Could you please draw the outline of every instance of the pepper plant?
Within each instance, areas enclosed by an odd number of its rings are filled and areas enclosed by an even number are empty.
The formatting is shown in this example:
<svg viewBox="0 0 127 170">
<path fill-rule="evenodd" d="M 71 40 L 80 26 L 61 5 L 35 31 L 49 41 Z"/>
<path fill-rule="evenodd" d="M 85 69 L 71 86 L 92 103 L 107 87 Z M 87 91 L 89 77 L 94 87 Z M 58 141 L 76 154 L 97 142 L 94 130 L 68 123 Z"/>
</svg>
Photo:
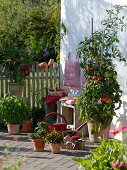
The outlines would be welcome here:
<svg viewBox="0 0 127 170">
<path fill-rule="evenodd" d="M 125 26 L 124 21 L 124 17 L 119 17 L 120 12 L 124 7 L 119 5 L 115 5 L 113 9 L 107 11 L 108 18 L 102 22 L 103 29 L 96 30 L 91 36 L 83 38 L 85 40 L 79 43 L 78 50 L 82 59 L 81 66 L 83 68 L 83 72 L 87 80 L 82 92 L 77 101 L 77 106 L 81 106 L 80 119 L 83 121 L 89 120 L 94 123 L 94 127 L 92 133 L 96 132 L 103 123 L 108 125 L 116 114 L 116 110 L 120 108 L 122 102 L 121 99 L 122 92 L 118 83 L 117 78 L 117 73 L 115 69 L 115 66 L 113 62 L 114 59 L 118 59 L 120 61 L 125 61 L 123 56 L 118 47 L 119 42 L 118 35 L 118 31 L 120 26 L 122 30 Z"/>
</svg>

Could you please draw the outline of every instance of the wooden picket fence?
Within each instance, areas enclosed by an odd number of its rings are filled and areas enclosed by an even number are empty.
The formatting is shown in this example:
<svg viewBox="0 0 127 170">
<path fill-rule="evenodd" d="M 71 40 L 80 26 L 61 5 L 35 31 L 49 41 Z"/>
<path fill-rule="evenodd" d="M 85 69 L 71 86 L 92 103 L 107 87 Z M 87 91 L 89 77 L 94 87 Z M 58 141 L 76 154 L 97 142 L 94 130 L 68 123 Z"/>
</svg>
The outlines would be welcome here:
<svg viewBox="0 0 127 170">
<path fill-rule="evenodd" d="M 59 65 L 54 68 L 55 67 L 51 67 L 44 70 L 43 71 L 38 69 L 38 67 L 37 65 L 32 67 L 30 74 L 26 79 L 24 83 L 24 88 L 22 96 L 27 102 L 31 109 L 32 107 L 38 106 L 42 103 L 43 97 L 47 95 L 47 89 L 49 88 L 60 87 L 60 69 Z M 8 84 L 10 81 L 11 80 L 5 77 L 0 77 L 0 98 L 3 98 L 6 93 L 9 92 L 9 88 Z"/>
</svg>

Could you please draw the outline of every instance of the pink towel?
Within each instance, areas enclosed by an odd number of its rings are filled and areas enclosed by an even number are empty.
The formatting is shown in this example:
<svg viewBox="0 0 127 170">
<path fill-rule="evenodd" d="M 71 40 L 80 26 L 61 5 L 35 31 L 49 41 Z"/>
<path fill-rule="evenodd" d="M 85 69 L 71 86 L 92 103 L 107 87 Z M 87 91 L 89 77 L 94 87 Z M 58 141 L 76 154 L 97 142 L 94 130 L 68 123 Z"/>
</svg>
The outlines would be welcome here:
<svg viewBox="0 0 127 170">
<path fill-rule="evenodd" d="M 68 60 L 65 61 L 65 67 L 64 78 L 63 82 L 64 80 L 64 86 L 74 87 L 76 88 L 80 88 L 80 65 L 78 60 L 74 61 L 72 61 L 68 59 Z"/>
</svg>

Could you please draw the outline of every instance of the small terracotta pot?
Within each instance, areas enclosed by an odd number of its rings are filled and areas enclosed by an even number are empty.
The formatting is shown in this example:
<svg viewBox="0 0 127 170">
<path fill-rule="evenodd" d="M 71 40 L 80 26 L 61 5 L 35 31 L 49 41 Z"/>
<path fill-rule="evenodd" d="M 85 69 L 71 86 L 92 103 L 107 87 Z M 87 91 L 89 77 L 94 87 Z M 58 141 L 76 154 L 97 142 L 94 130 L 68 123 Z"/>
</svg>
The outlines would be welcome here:
<svg viewBox="0 0 127 170">
<path fill-rule="evenodd" d="M 38 66 L 39 69 L 42 70 L 47 69 L 45 68 L 49 65 L 45 62 L 41 62 L 43 63 L 39 63 Z"/>
<path fill-rule="evenodd" d="M 43 151 L 45 146 L 45 141 L 42 139 L 32 139 L 33 146 L 35 151 Z"/>
<path fill-rule="evenodd" d="M 33 130 L 33 128 L 31 120 L 27 120 L 24 124 L 23 122 L 22 128 L 22 132 L 28 132 L 32 130 Z"/>
<path fill-rule="evenodd" d="M 10 135 L 16 134 L 20 133 L 19 132 L 20 125 L 18 124 L 7 124 L 8 132 Z"/>
<path fill-rule="evenodd" d="M 60 150 L 61 144 L 49 143 L 51 144 L 49 144 L 51 149 L 51 153 L 55 154 L 59 154 L 60 152 Z"/>
</svg>

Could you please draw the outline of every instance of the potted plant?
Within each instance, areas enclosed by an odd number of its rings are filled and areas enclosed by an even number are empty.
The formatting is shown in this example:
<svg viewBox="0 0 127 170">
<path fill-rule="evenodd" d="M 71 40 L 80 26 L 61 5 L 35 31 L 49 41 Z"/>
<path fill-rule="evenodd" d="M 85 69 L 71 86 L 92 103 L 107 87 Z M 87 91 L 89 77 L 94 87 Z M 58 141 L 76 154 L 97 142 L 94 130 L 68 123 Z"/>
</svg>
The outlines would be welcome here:
<svg viewBox="0 0 127 170">
<path fill-rule="evenodd" d="M 88 127 L 90 140 L 93 142 L 97 142 L 97 136 L 104 136 L 107 140 L 108 136 L 108 133 L 104 134 L 104 131 L 101 131 L 102 128 L 108 131 L 110 127 L 110 124 L 113 118 L 116 114 L 116 110 L 120 108 L 121 104 L 121 98 L 122 92 L 118 83 L 117 78 L 117 74 L 114 63 L 113 64 L 113 59 L 119 59 L 119 61 L 125 61 L 118 47 L 119 41 L 117 34 L 118 29 L 120 24 L 123 29 L 124 24 L 122 20 L 125 17 L 119 18 L 118 14 L 119 14 L 123 7 L 117 5 L 113 10 L 107 10 L 108 18 L 107 20 L 102 21 L 103 29 L 98 30 L 92 33 L 92 35 L 83 39 L 85 40 L 79 43 L 78 50 L 82 59 L 81 65 L 84 74 L 87 79 L 87 81 L 83 88 L 82 92 L 77 101 L 77 106 L 80 106 L 81 110 L 80 115 L 80 120 L 88 122 Z"/>
<path fill-rule="evenodd" d="M 34 131 L 36 132 L 32 134 L 28 134 L 28 137 L 32 140 L 33 146 L 35 151 L 40 151 L 44 150 L 45 145 L 45 141 L 46 135 L 49 131 L 49 124 L 46 122 L 39 122 L 38 121 L 37 126 Z"/>
<path fill-rule="evenodd" d="M 41 106 L 34 107 L 32 108 L 30 112 L 31 112 L 31 116 L 33 121 L 33 128 L 35 128 L 36 127 L 38 122 L 42 121 L 45 115 L 45 105 L 43 104 L 39 105 Z M 42 102 L 42 101 L 41 100 L 41 102 Z"/>
<path fill-rule="evenodd" d="M 48 142 L 50 146 L 51 150 L 51 153 L 56 154 L 60 153 L 60 149 L 61 145 L 62 144 L 64 140 L 64 136 L 62 132 L 54 130 L 52 132 L 47 134 L 46 137 L 46 142 Z"/>
<path fill-rule="evenodd" d="M 107 142 L 103 139 L 101 140 L 101 144 L 100 146 L 96 146 L 96 148 L 91 150 L 91 154 L 87 156 L 84 158 L 74 158 L 74 159 L 80 166 L 79 170 L 80 169 L 83 170 L 93 170 L 91 169 L 98 170 L 102 170 L 100 169 L 109 170 L 118 170 L 116 169 L 122 170 L 126 170 L 127 168 L 127 148 L 126 150 L 127 146 L 126 139 L 125 142 L 121 142 L 116 139 L 111 139 Z M 115 135 L 121 132 L 127 132 L 127 126 L 122 126 L 114 130 L 114 132 L 111 132 Z"/>
<path fill-rule="evenodd" d="M 24 122 L 25 121 L 27 116 L 29 112 L 29 110 L 27 106 L 24 102 L 22 98 L 9 94 L 11 93 L 6 93 L 8 94 L 5 94 L 4 98 L 0 100 L 0 119 L 7 123 L 8 130 L 9 134 L 17 134 L 19 131 L 20 124 Z"/>
</svg>

